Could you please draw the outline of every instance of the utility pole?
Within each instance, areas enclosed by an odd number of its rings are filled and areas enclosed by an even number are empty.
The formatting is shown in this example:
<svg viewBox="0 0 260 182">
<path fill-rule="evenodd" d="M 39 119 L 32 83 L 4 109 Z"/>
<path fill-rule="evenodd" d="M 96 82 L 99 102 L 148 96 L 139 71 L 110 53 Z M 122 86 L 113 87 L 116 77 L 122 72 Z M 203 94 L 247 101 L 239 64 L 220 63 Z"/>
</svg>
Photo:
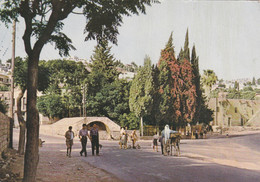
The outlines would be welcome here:
<svg viewBox="0 0 260 182">
<path fill-rule="evenodd" d="M 15 46 L 16 30 L 16 22 L 14 19 L 13 24 L 12 41 L 12 53 L 11 76 L 11 93 L 10 102 L 11 100 L 10 109 L 10 115 L 11 119 L 10 126 L 10 140 L 9 147 L 12 148 L 13 148 L 13 133 L 14 117 L 14 108 L 13 110 L 14 106 L 14 72 L 15 56 Z"/>
<path fill-rule="evenodd" d="M 83 98 L 82 102 L 83 106 L 83 116 L 84 118 L 86 114 L 85 113 L 85 83 L 83 86 Z"/>
</svg>

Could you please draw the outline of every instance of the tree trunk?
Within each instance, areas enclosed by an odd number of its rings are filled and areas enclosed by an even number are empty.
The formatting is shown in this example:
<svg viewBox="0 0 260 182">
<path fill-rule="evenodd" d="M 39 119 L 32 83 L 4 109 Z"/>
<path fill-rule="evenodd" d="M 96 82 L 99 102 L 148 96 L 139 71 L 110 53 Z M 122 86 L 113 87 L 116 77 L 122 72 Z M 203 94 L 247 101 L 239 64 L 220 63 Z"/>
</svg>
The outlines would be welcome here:
<svg viewBox="0 0 260 182">
<path fill-rule="evenodd" d="M 19 138 L 18 152 L 21 156 L 22 155 L 24 154 L 25 138 L 26 124 L 22 114 L 21 107 L 21 101 L 24 95 L 25 89 L 22 89 L 17 98 L 17 115 L 20 129 Z"/>
<path fill-rule="evenodd" d="M 143 135 L 143 117 L 141 117 L 140 125 L 141 135 L 142 137 Z"/>
<path fill-rule="evenodd" d="M 27 133 L 27 138 L 25 155 L 24 164 L 24 177 L 23 181 L 26 182 L 32 182 L 36 181 L 36 175 L 37 167 L 39 159 L 39 147 L 38 149 L 39 141 L 39 116 L 38 111 L 36 107 L 37 97 L 37 90 L 38 74 L 38 70 L 39 54 L 35 55 L 32 53 L 30 57 L 29 55 L 28 66 L 28 71 L 27 92 L 27 117 L 26 121 Z"/>
</svg>

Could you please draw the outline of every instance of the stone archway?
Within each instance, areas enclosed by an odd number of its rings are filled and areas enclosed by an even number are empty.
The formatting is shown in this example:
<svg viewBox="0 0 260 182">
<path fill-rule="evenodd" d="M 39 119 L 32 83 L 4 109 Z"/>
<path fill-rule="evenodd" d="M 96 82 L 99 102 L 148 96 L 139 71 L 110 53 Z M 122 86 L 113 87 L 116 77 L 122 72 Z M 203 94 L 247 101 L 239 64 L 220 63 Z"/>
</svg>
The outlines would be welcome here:
<svg viewBox="0 0 260 182">
<path fill-rule="evenodd" d="M 89 128 L 93 126 L 93 124 L 97 124 L 99 126 L 100 134 L 100 139 L 119 139 L 120 133 L 120 126 L 108 118 L 106 117 L 75 117 L 73 118 L 64 118 L 51 125 L 48 125 L 51 127 L 47 127 L 41 126 L 41 131 L 43 131 L 46 133 L 56 134 L 64 136 L 64 134 L 67 130 L 69 126 L 72 126 L 74 131 L 75 135 L 78 135 L 79 131 L 82 127 L 82 124 L 86 124 Z"/>
<path fill-rule="evenodd" d="M 98 126 L 99 130 L 99 139 L 111 139 L 111 133 L 109 127 L 107 125 L 100 121 L 95 121 L 91 122 L 88 124 L 87 125 L 88 130 L 90 130 L 93 126 L 95 124 Z"/>
<path fill-rule="evenodd" d="M 97 124 L 99 127 L 99 135 L 100 139 L 119 139 L 120 133 L 120 126 L 108 118 L 106 117 L 87 117 L 85 118 L 84 119 L 84 123 L 87 124 L 88 128 L 92 127 L 94 125 L 92 124 Z"/>
</svg>

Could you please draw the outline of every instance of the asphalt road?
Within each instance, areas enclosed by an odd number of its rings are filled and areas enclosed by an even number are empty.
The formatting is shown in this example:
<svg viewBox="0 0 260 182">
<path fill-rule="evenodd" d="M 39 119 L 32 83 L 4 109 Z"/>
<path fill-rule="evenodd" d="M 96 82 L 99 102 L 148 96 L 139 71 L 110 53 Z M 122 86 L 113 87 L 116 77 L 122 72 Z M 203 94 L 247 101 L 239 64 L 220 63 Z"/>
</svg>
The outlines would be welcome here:
<svg viewBox="0 0 260 182">
<path fill-rule="evenodd" d="M 227 138 L 210 139 L 202 140 L 181 140 L 181 157 L 169 156 L 162 156 L 160 152 L 154 152 L 151 147 L 151 141 L 141 141 L 137 142 L 142 146 L 140 150 L 134 149 L 119 149 L 118 145 L 118 141 L 99 141 L 103 146 L 100 153 L 100 156 L 92 156 L 90 149 L 90 141 L 87 145 L 88 157 L 81 157 L 83 161 L 85 161 L 95 167 L 103 169 L 115 175 L 123 181 L 135 182 L 150 181 L 155 182 L 162 181 L 185 182 L 183 181 L 196 182 L 256 182 L 260 181 L 260 133 L 257 134 L 241 136 L 231 136 Z M 57 137 L 41 135 L 39 136 L 46 142 L 40 150 L 43 151 L 55 150 L 64 152 L 64 156 L 66 154 L 66 150 L 64 137 Z M 77 138 L 74 141 L 72 156 L 72 162 L 74 157 L 79 157 L 80 144 Z M 18 135 L 17 130 L 14 135 Z"/>
<path fill-rule="evenodd" d="M 143 141 L 138 143 L 143 147 L 139 150 L 130 149 L 126 150 L 122 150 L 118 149 L 117 142 L 110 142 L 102 141 L 103 146 L 100 157 L 88 157 L 83 159 L 96 167 L 109 171 L 125 181 L 172 181 L 180 182 L 184 181 L 215 182 L 253 182 L 260 181 L 260 134 L 255 134 L 253 135 L 249 135 L 236 137 L 202 140 L 182 140 L 181 145 L 181 157 L 169 156 L 162 156 L 160 152 L 154 152 L 150 146 L 151 142 L 149 141 Z"/>
</svg>

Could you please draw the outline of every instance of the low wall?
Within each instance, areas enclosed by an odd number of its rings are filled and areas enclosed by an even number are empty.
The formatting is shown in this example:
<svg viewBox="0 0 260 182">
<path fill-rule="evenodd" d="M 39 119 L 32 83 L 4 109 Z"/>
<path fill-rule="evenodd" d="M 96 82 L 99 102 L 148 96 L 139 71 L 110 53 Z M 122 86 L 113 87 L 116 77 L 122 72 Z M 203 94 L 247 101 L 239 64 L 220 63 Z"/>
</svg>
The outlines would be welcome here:
<svg viewBox="0 0 260 182">
<path fill-rule="evenodd" d="M 10 118 L 5 115 L 4 114 L 0 112 L 0 154 L 6 149 L 8 148 L 10 137 Z M 1 159 L 1 155 L 0 157 Z"/>
</svg>

